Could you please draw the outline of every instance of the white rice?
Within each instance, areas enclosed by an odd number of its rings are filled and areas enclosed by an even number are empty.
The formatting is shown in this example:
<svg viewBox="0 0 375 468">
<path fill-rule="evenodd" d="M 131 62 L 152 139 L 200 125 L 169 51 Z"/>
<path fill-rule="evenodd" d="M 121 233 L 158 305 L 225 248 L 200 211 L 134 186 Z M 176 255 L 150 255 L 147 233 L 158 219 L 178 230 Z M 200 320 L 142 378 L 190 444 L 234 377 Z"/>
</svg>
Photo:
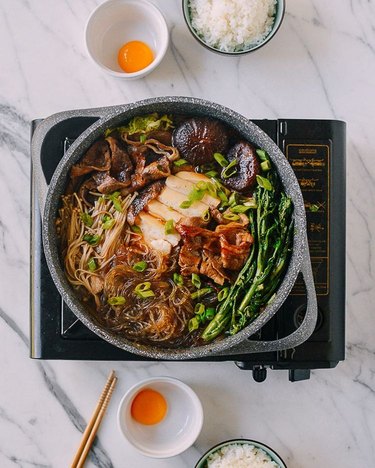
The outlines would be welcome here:
<svg viewBox="0 0 375 468">
<path fill-rule="evenodd" d="M 276 8 L 276 0 L 190 0 L 189 3 L 192 27 L 207 45 L 223 51 L 230 52 L 244 50 L 262 42 L 272 29 Z"/>
<path fill-rule="evenodd" d="M 280 468 L 279 464 L 276 463 L 261 449 L 249 444 L 238 444 L 234 443 L 223 447 L 211 455 L 209 457 L 207 461 L 207 468 Z"/>
</svg>

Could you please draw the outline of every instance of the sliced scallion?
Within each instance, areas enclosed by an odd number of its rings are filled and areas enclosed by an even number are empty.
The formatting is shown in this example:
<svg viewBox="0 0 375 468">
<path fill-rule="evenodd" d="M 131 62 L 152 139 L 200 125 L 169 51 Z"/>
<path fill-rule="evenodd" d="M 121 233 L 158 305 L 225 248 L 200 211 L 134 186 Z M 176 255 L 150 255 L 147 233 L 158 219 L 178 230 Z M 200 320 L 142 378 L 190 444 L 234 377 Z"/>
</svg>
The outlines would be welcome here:
<svg viewBox="0 0 375 468">
<path fill-rule="evenodd" d="M 227 297 L 229 293 L 229 289 L 228 287 L 224 287 L 224 288 L 220 290 L 217 296 L 218 301 L 221 302 Z"/>
<path fill-rule="evenodd" d="M 227 211 L 224 215 L 223 213 L 223 218 L 231 221 L 236 221 L 240 219 L 240 218 L 237 214 L 233 213 L 229 213 Z"/>
<path fill-rule="evenodd" d="M 106 215 L 102 217 L 104 218 L 103 219 L 102 228 L 106 230 L 109 229 L 111 229 L 114 225 L 116 221 L 114 220 L 116 219 L 109 217 L 111 216 Z"/>
<path fill-rule="evenodd" d="M 199 319 L 198 321 L 197 317 L 194 317 L 189 320 L 188 325 L 189 332 L 193 332 L 193 331 L 198 329 L 199 327 Z"/>
<path fill-rule="evenodd" d="M 99 235 L 86 234 L 83 236 L 83 240 L 87 242 L 89 245 L 94 246 L 98 245 L 101 239 L 101 236 Z"/>
<path fill-rule="evenodd" d="M 243 205 L 237 205 L 230 208 L 230 209 L 232 213 L 244 213 L 250 209 L 251 207 Z"/>
<path fill-rule="evenodd" d="M 205 312 L 205 305 L 202 303 L 198 303 L 195 305 L 194 312 L 197 315 L 203 315 Z"/>
<path fill-rule="evenodd" d="M 144 272 L 147 267 L 147 262 L 145 261 L 139 261 L 133 265 L 133 269 L 138 272 Z"/>
<path fill-rule="evenodd" d="M 141 134 L 139 138 L 139 140 L 141 143 L 145 143 L 145 142 L 147 138 L 145 134 Z"/>
<path fill-rule="evenodd" d="M 263 188 L 269 191 L 271 191 L 273 188 L 271 183 L 268 179 L 258 175 L 257 174 L 256 178 L 258 185 Z"/>
<path fill-rule="evenodd" d="M 95 271 L 97 268 L 96 262 L 94 258 L 90 258 L 90 259 L 87 264 L 88 268 L 91 272 Z"/>
<path fill-rule="evenodd" d="M 218 162 L 220 166 L 224 168 L 224 167 L 228 166 L 229 163 L 225 157 L 220 153 L 214 153 L 213 158 Z"/>
<path fill-rule="evenodd" d="M 174 222 L 171 218 L 171 220 L 167 220 L 164 227 L 165 233 L 167 235 L 176 233 L 175 232 Z"/>
<path fill-rule="evenodd" d="M 134 291 L 135 294 L 142 298 L 146 298 L 150 297 L 155 296 L 155 295 L 151 288 L 151 283 L 149 282 L 139 283 L 135 288 Z"/>
<path fill-rule="evenodd" d="M 142 231 L 140 227 L 136 225 L 132 225 L 134 226 L 131 226 L 131 230 L 135 233 L 140 234 L 142 234 Z"/>
<path fill-rule="evenodd" d="M 210 321 L 211 320 L 214 318 L 216 311 L 216 309 L 214 308 L 207 308 L 205 314 L 205 318 Z"/>
<path fill-rule="evenodd" d="M 185 209 L 190 208 L 193 202 L 188 200 L 183 201 L 180 205 L 180 208 Z"/>
<path fill-rule="evenodd" d="M 179 159 L 175 161 L 174 160 L 174 164 L 177 168 L 178 167 L 188 164 L 188 161 L 184 159 Z"/>
<path fill-rule="evenodd" d="M 206 172 L 205 175 L 210 178 L 215 177 L 218 175 L 218 172 L 213 170 Z"/>
<path fill-rule="evenodd" d="M 272 166 L 271 165 L 270 161 L 268 160 L 266 160 L 261 162 L 261 167 L 262 171 L 266 172 L 270 170 Z"/>
<path fill-rule="evenodd" d="M 121 296 L 114 296 L 109 298 L 108 297 L 107 303 L 112 306 L 123 305 L 127 302 L 126 301 L 125 297 Z"/>
<path fill-rule="evenodd" d="M 192 279 L 191 277 L 192 283 L 197 289 L 199 289 L 201 288 L 201 281 L 199 275 L 192 273 Z"/>
<path fill-rule="evenodd" d="M 178 286 L 182 286 L 184 283 L 182 275 L 178 274 L 179 273 L 174 273 L 173 276 L 173 282 Z"/>
<path fill-rule="evenodd" d="M 236 167 L 237 163 L 237 159 L 235 159 L 229 163 L 223 170 L 221 175 L 223 179 L 226 179 L 231 177 L 237 173 L 237 169 Z"/>
<path fill-rule="evenodd" d="M 92 226 L 94 221 L 92 217 L 92 216 L 85 212 L 81 212 L 80 215 L 80 217 L 82 221 L 85 226 L 90 227 Z"/>
<path fill-rule="evenodd" d="M 261 149 L 257 149 L 256 152 L 259 157 L 261 160 L 262 161 L 266 161 L 268 160 L 268 156 L 266 152 L 265 151 Z"/>
<path fill-rule="evenodd" d="M 204 296 L 212 292 L 213 290 L 213 289 L 208 287 L 206 288 L 199 289 L 191 294 L 191 299 L 199 299 Z"/>
</svg>

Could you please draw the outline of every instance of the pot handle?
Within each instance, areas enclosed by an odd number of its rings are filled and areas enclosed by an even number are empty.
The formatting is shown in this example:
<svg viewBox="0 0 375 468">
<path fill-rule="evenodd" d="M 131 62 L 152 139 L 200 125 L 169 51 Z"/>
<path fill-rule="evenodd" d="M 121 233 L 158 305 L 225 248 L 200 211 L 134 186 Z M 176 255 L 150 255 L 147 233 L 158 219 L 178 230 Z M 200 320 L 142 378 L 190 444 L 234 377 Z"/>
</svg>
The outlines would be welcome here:
<svg viewBox="0 0 375 468">
<path fill-rule="evenodd" d="M 301 265 L 300 271 L 302 274 L 306 286 L 307 298 L 307 307 L 305 316 L 299 328 L 289 335 L 280 339 L 271 341 L 258 341 L 247 339 L 235 346 L 219 354 L 228 355 L 232 355 L 250 353 L 259 353 L 281 351 L 294 348 L 306 341 L 313 332 L 315 328 L 317 320 L 317 300 L 308 245 L 306 237 L 306 246 Z"/>
</svg>

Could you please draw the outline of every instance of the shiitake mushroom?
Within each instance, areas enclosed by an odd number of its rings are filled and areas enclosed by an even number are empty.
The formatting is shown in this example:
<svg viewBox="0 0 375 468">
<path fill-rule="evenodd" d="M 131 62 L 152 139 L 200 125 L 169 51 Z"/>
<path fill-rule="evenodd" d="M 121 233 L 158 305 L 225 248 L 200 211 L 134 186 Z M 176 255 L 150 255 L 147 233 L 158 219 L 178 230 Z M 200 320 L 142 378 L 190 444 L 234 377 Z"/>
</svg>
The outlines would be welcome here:
<svg viewBox="0 0 375 468">
<path fill-rule="evenodd" d="M 222 153 L 227 149 L 228 143 L 228 136 L 226 126 L 218 120 L 204 117 L 198 117 L 186 120 L 174 130 L 172 140 L 173 144 L 179 151 L 181 158 L 185 159 L 194 166 L 206 164 L 213 160 L 213 154 L 217 152 Z"/>
<path fill-rule="evenodd" d="M 227 177 L 226 167 L 224 168 L 221 175 L 222 181 L 227 188 L 243 193 L 248 193 L 256 185 L 256 176 L 260 174 L 260 163 L 256 153 L 256 148 L 246 141 L 240 141 L 233 146 L 227 153 L 226 158 L 230 163 L 236 160 L 236 164 L 233 167 L 233 175 Z"/>
</svg>

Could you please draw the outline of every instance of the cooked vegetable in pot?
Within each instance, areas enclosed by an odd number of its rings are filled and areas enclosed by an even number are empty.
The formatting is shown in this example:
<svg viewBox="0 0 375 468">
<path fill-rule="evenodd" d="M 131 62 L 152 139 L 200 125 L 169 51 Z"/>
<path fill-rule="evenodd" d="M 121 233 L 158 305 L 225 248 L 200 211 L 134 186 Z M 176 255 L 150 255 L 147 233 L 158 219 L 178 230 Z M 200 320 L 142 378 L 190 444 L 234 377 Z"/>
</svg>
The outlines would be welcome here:
<svg viewBox="0 0 375 468">
<path fill-rule="evenodd" d="M 283 191 L 277 173 L 265 151 L 244 140 L 219 120 L 202 117 L 188 117 L 152 114 L 135 117 L 123 126 L 107 130 L 102 138 L 93 144 L 79 162 L 72 167 L 68 186 L 64 195 L 57 223 L 62 259 L 68 280 L 99 322 L 108 329 L 136 342 L 170 347 L 199 345 L 229 334 L 234 334 L 246 327 L 274 297 L 286 271 L 293 240 L 293 208 L 291 200 Z"/>
</svg>

